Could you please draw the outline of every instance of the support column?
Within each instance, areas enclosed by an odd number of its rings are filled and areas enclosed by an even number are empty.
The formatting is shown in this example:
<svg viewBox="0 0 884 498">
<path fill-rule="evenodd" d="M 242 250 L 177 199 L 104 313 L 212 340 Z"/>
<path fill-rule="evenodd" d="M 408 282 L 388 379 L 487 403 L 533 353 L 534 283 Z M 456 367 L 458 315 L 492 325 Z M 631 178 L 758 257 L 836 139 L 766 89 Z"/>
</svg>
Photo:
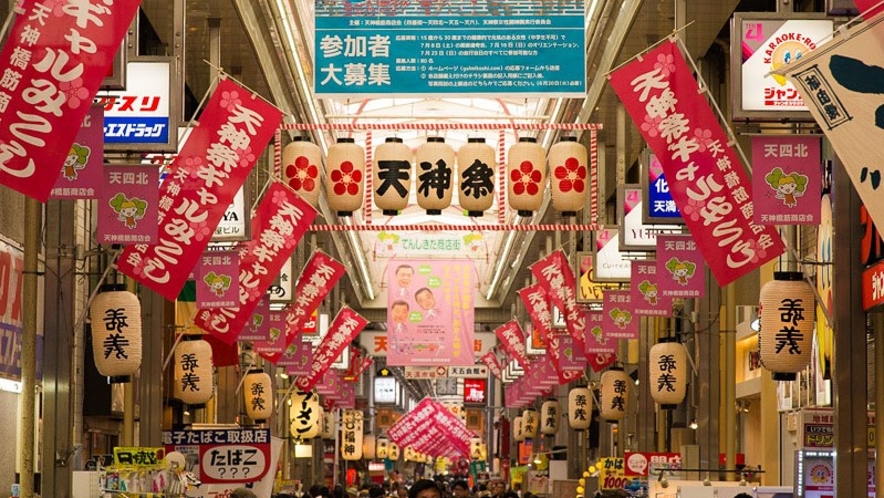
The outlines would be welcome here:
<svg viewBox="0 0 884 498">
<path fill-rule="evenodd" d="M 718 459 L 720 450 L 719 431 L 719 410 L 721 402 L 721 352 L 718 321 L 716 317 L 720 311 L 720 289 L 711 274 L 707 274 L 706 298 L 685 307 L 685 313 L 690 317 L 697 347 L 697 357 L 703 359 L 697 364 L 698 372 L 696 395 L 697 399 L 697 418 L 699 426 L 697 432 L 697 444 L 700 450 L 699 461 L 699 468 L 716 470 L 719 466 Z M 705 333 L 695 333 L 701 330 Z"/>
<path fill-rule="evenodd" d="M 736 424 L 737 424 L 735 407 L 736 399 L 736 285 L 732 283 L 725 287 L 725 306 L 723 311 L 725 328 L 723 331 L 725 348 L 724 353 L 724 369 L 723 396 L 724 424 L 723 435 L 725 439 L 725 459 L 727 469 L 736 469 Z M 726 480 L 739 480 L 736 473 L 725 473 Z"/>
</svg>

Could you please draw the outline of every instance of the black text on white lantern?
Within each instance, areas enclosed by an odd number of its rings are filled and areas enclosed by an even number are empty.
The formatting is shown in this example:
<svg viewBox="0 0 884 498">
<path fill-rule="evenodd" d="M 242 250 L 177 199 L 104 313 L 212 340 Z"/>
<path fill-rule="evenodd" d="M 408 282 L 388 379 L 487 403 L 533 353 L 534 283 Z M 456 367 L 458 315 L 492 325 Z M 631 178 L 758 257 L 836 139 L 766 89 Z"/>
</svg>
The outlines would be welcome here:
<svg viewBox="0 0 884 498">
<path fill-rule="evenodd" d="M 418 205 L 430 215 L 438 215 L 451 204 L 453 189 L 453 176 L 456 154 L 452 147 L 444 142 L 444 137 L 428 137 L 427 142 L 418 147 L 416 154 L 416 189 Z"/>
<path fill-rule="evenodd" d="M 682 345 L 671 338 L 661 338 L 659 343 L 651 347 L 649 353 L 649 387 L 651 396 L 661 409 L 673 409 L 683 401 L 686 393 L 687 373 L 688 368 L 686 351 Z"/>
<path fill-rule="evenodd" d="M 349 461 L 362 459 L 363 441 L 363 415 L 361 411 L 357 410 L 344 410 L 342 417 L 341 446 L 341 454 L 343 459 Z"/>
<path fill-rule="evenodd" d="M 368 460 L 373 460 L 376 456 L 376 436 L 367 434 L 363 436 L 363 453 L 362 458 Z"/>
<path fill-rule="evenodd" d="M 521 442 L 525 440 L 524 425 L 522 416 L 516 416 L 513 420 L 512 427 L 513 425 L 513 437 L 516 442 Z"/>
<path fill-rule="evenodd" d="M 532 439 L 537 436 L 539 425 L 539 417 L 537 412 L 534 408 L 529 408 L 524 410 L 522 416 L 523 432 L 526 439 Z"/>
<path fill-rule="evenodd" d="M 592 396 L 589 387 L 577 387 L 570 390 L 568 400 L 568 411 L 569 425 L 572 429 L 579 430 L 585 430 L 589 428 L 591 422 L 592 408 Z"/>
<path fill-rule="evenodd" d="M 365 168 L 365 150 L 351 138 L 339 138 L 336 143 L 329 147 L 326 164 L 327 176 L 326 189 L 330 208 L 337 212 L 338 216 L 352 216 L 352 213 L 361 207 L 363 199 Z"/>
<path fill-rule="evenodd" d="M 379 437 L 376 442 L 376 457 L 379 459 L 384 459 L 388 457 L 389 453 L 389 440 L 383 437 Z"/>
<path fill-rule="evenodd" d="M 588 198 L 589 184 L 587 160 L 587 152 L 585 146 L 576 141 L 576 137 L 566 136 L 551 147 L 548 158 L 550 171 L 552 207 L 564 216 L 576 216 L 577 212 L 586 204 Z"/>
<path fill-rule="evenodd" d="M 541 434 L 550 436 L 554 435 L 558 432 L 560 412 L 560 405 L 557 399 L 551 399 L 546 401 L 541 405 L 540 416 L 540 430 Z"/>
<path fill-rule="evenodd" d="M 394 462 L 399 460 L 400 454 L 400 447 L 395 443 L 391 442 L 388 443 L 388 453 L 387 458 Z"/>
<path fill-rule="evenodd" d="M 497 168 L 495 149 L 486 143 L 484 138 L 468 138 L 468 142 L 459 148 L 457 152 L 457 173 L 459 205 L 471 217 L 479 217 L 492 206 L 494 199 L 494 180 Z"/>
<path fill-rule="evenodd" d="M 204 405 L 213 397 L 214 383 L 213 374 L 214 370 L 211 345 L 206 341 L 201 339 L 195 340 L 189 340 L 185 338 L 175 348 L 173 359 L 174 365 L 174 397 L 189 405 Z"/>
<path fill-rule="evenodd" d="M 295 391 L 291 396 L 290 417 L 290 432 L 293 437 L 301 439 L 308 439 L 313 438 L 320 434 L 322 421 L 322 411 L 319 402 L 319 398 L 317 394 L 311 391 Z"/>
<path fill-rule="evenodd" d="M 521 137 L 518 143 L 511 146 L 508 152 L 507 163 L 507 196 L 510 207 L 516 210 L 520 216 L 526 217 L 530 216 L 540 208 L 542 202 L 547 181 L 546 164 L 546 153 L 542 146 L 538 144 L 535 137 Z"/>
<path fill-rule="evenodd" d="M 322 417 L 322 422 L 320 432 L 320 437 L 323 439 L 334 439 L 336 434 L 337 428 L 335 418 L 335 414 L 332 410 L 328 412 L 323 412 Z"/>
<path fill-rule="evenodd" d="M 629 384 L 632 380 L 621 368 L 612 368 L 602 374 L 600 382 L 600 397 L 599 401 L 600 405 L 599 409 L 601 417 L 607 421 L 618 422 L 624 418 L 627 410 Z"/>
<path fill-rule="evenodd" d="M 795 380 L 796 374 L 807 367 L 812 357 L 812 342 L 815 317 L 815 305 L 813 289 L 804 279 L 801 272 L 775 272 L 773 280 L 766 283 L 760 291 L 759 317 L 761 326 L 758 337 L 761 364 L 766 369 L 772 372 L 774 380 Z"/>
<path fill-rule="evenodd" d="M 406 446 L 404 449 L 404 462 L 410 462 L 417 461 L 421 457 L 415 449 L 410 446 Z"/>
<path fill-rule="evenodd" d="M 478 437 L 472 437 L 470 440 L 470 455 L 471 459 L 478 460 L 482 458 L 481 454 L 482 446 L 482 439 Z"/>
<path fill-rule="evenodd" d="M 283 181 L 313 207 L 318 207 L 319 201 L 321 184 L 320 179 L 320 169 L 322 165 L 322 156 L 319 146 L 309 141 L 306 137 L 297 136 L 282 150 L 282 169 Z"/>
<path fill-rule="evenodd" d="M 142 357 L 141 305 L 136 295 L 125 290 L 125 285 L 119 284 L 102 285 L 101 292 L 96 295 L 90 307 L 90 314 L 92 322 L 92 349 L 97 370 L 103 375 L 111 378 L 111 382 L 129 382 L 130 378 L 140 368 Z"/>
<path fill-rule="evenodd" d="M 245 377 L 243 387 L 246 415 L 257 423 L 262 423 L 271 416 L 273 407 L 273 391 L 271 379 L 268 373 L 259 370 L 255 370 L 248 373 Z"/>
<path fill-rule="evenodd" d="M 373 177 L 374 203 L 385 215 L 390 216 L 396 215 L 407 206 L 412 182 L 412 151 L 410 147 L 404 144 L 402 139 L 398 137 L 387 137 L 385 142 L 377 147 L 375 152 Z"/>
</svg>

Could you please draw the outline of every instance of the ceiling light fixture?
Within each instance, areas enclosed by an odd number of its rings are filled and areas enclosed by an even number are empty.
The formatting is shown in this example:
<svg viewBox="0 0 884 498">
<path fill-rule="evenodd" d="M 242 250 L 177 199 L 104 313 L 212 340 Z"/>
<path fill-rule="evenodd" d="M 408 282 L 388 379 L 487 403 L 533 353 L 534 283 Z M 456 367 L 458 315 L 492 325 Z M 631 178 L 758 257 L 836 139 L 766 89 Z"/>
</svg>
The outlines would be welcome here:
<svg viewBox="0 0 884 498">
<path fill-rule="evenodd" d="M 696 418 L 693 418 L 689 425 L 689 428 L 693 430 L 697 430 L 698 428 L 698 424 Z"/>
</svg>

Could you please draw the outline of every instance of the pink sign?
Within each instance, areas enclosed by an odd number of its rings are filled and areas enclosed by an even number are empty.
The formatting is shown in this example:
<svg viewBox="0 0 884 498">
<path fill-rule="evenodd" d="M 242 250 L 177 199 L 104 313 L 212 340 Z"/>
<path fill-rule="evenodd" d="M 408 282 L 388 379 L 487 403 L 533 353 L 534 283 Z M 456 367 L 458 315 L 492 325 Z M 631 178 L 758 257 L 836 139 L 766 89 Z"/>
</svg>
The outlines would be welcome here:
<svg viewBox="0 0 884 498">
<path fill-rule="evenodd" d="M 639 333 L 639 319 L 632 309 L 630 291 L 610 290 L 603 291 L 603 317 L 602 328 L 606 331 L 609 338 L 616 339 L 638 339 Z"/>
<path fill-rule="evenodd" d="M 592 357 L 589 360 L 589 364 L 591 369 L 595 372 L 599 372 L 605 369 L 617 361 L 617 355 L 613 353 L 594 353 Z"/>
<path fill-rule="evenodd" d="M 345 272 L 344 266 L 339 262 L 324 252 L 317 249 L 304 267 L 296 284 L 295 301 L 291 306 L 286 318 L 286 338 L 289 343 L 300 331 L 301 327 L 328 294 Z"/>
<path fill-rule="evenodd" d="M 258 341 L 267 338 L 267 331 L 264 327 L 271 313 L 269 300 L 266 297 L 259 300 L 254 307 L 250 317 L 243 325 L 236 338 L 237 341 L 245 342 Z"/>
<path fill-rule="evenodd" d="M 474 301 L 473 266 L 471 261 L 437 260 L 394 260 L 389 262 L 386 278 L 389 283 L 387 319 L 388 331 L 388 347 L 387 364 L 393 366 L 440 365 L 469 366 L 474 365 Z"/>
<path fill-rule="evenodd" d="M 51 191 L 50 199 L 93 199 L 97 197 L 102 179 L 104 138 L 103 130 L 104 108 L 100 105 L 92 105 L 85 117 L 79 131 L 70 147 L 57 181 Z"/>
<path fill-rule="evenodd" d="M 282 114 L 278 109 L 245 90 L 229 79 L 222 79 L 202 112 L 199 123 L 192 131 L 172 164 L 172 171 L 160 186 L 160 235 L 158 243 L 151 245 L 131 245 L 126 247 L 118 262 L 119 270 L 171 301 L 176 299 L 188 276 L 207 246 L 220 221 L 266 145 L 281 122 Z M 295 200 L 287 203 L 292 206 L 300 206 L 298 216 L 291 216 L 294 226 L 311 223 L 316 211 L 293 192 L 275 194 L 279 197 L 288 196 Z M 276 186 L 273 192 L 283 192 L 282 187 Z M 255 237 L 262 232 L 252 232 Z"/>
<path fill-rule="evenodd" d="M 755 202 L 754 219 L 757 223 L 767 225 L 818 225 L 820 220 L 821 170 L 819 137 L 809 136 L 770 135 L 764 136 L 752 137 L 753 191 Z"/>
<path fill-rule="evenodd" d="M 752 217 L 753 208 L 750 181 L 736 153 L 728 144 L 729 140 L 699 87 L 676 44 L 668 41 L 612 73 L 610 79 L 612 87 L 618 95 L 647 143 L 660 160 L 673 198 L 719 285 L 726 285 L 782 254 L 784 250 L 783 243 L 775 227 L 756 225 Z"/>
<path fill-rule="evenodd" d="M 586 339 L 586 352 L 587 356 L 597 353 L 616 353 L 618 345 L 617 340 L 611 337 L 605 330 L 603 326 L 603 311 L 591 311 L 586 313 L 586 326 L 587 330 Z"/>
<path fill-rule="evenodd" d="M 546 257 L 533 264 L 530 269 L 540 285 L 545 289 L 550 301 L 564 313 L 566 326 L 570 335 L 580 349 L 584 349 L 583 340 L 585 330 L 584 314 L 577 304 L 576 299 L 576 282 L 567 258 L 560 248 Z"/>
<path fill-rule="evenodd" d="M 47 200 L 68 155 L 93 98 L 106 74 L 141 2 L 136 0 L 111 2 L 93 5 L 87 2 L 61 2 L 52 10 L 41 0 L 25 0 L 20 3 L 21 13 L 16 18 L 0 56 L 0 72 L 3 76 L 3 104 L 0 119 L 0 183 L 42 202 Z"/>
<path fill-rule="evenodd" d="M 489 370 L 497 379 L 501 379 L 502 375 L 502 367 L 498 358 L 496 354 L 492 349 L 485 354 L 480 357 L 480 360 L 487 366 Z"/>
<path fill-rule="evenodd" d="M 306 375 L 310 373 L 313 356 L 313 348 L 311 343 L 300 340 L 295 340 L 287 346 L 283 354 L 277 360 L 275 364 L 278 366 L 284 366 L 288 375 L 295 376 Z"/>
<path fill-rule="evenodd" d="M 515 361 L 524 368 L 528 368 L 528 362 L 525 343 L 525 337 L 523 332 L 517 321 L 513 320 L 495 329 L 495 334 L 500 341 L 502 347 L 509 357 Z"/>
<path fill-rule="evenodd" d="M 340 355 L 343 350 L 355 339 L 358 334 L 368 323 L 366 319 L 348 307 L 344 306 L 330 325 L 329 330 L 320 343 L 314 354 L 314 360 L 309 374 L 298 378 L 296 384 L 299 389 L 308 390 L 312 388 L 329 369 L 331 365 Z"/>
<path fill-rule="evenodd" d="M 283 310 L 270 310 L 265 319 L 260 331 L 261 339 L 253 341 L 253 350 L 257 353 L 264 355 L 268 355 L 283 354 L 286 348 L 286 344 L 284 335 L 285 327 L 285 320 L 286 312 Z"/>
<path fill-rule="evenodd" d="M 664 296 L 683 298 L 694 298 L 703 297 L 705 293 L 705 277 L 703 256 L 696 241 L 688 235 L 660 235 L 657 239 L 657 269 L 659 292 Z"/>
<path fill-rule="evenodd" d="M 221 251 L 208 251 L 201 256 L 195 272 L 196 286 L 196 308 L 212 308 L 233 307 L 237 305 L 239 293 L 239 260 L 237 251 L 229 250 Z"/>
<path fill-rule="evenodd" d="M 564 384 L 573 379 L 571 372 L 579 371 L 582 373 L 586 366 L 583 356 L 585 349 L 584 341 L 576 341 L 568 334 L 562 334 L 552 330 L 551 323 L 551 312 L 549 308 L 547 292 L 540 284 L 535 284 L 518 291 L 531 319 L 536 331 L 546 346 L 550 361 L 558 377 L 559 383 Z M 565 356 L 567 351 L 570 351 L 570 356 Z"/>
<path fill-rule="evenodd" d="M 631 295 L 631 302 L 634 314 L 642 316 L 672 316 L 672 296 L 663 296 L 660 290 L 657 275 L 657 261 L 637 260 L 632 262 Z"/>
<path fill-rule="evenodd" d="M 97 220 L 97 236 L 100 244 L 150 244 L 157 240 L 158 193 L 157 188 L 159 181 L 159 171 L 154 165 L 105 165 L 103 178 L 100 187 Z"/>
<path fill-rule="evenodd" d="M 245 245 L 239 256 L 239 280 L 240 290 L 238 308 L 226 308 L 200 309 L 193 322 L 202 329 L 217 334 L 230 344 L 237 339 L 236 335 L 243 326 L 292 253 L 316 215 L 316 211 L 299 196 L 281 183 L 271 183 L 252 218 L 252 240 Z"/>
</svg>

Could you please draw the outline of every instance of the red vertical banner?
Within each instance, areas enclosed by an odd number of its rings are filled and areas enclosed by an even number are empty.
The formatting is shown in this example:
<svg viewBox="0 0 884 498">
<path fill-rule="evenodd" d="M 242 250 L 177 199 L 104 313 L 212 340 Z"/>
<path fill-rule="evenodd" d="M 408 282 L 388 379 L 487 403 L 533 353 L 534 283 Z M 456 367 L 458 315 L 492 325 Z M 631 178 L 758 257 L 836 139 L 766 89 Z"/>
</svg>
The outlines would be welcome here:
<svg viewBox="0 0 884 498">
<path fill-rule="evenodd" d="M 159 239 L 155 245 L 128 245 L 118 261 L 118 269 L 173 302 L 208 244 L 224 214 L 281 122 L 282 112 L 228 79 L 222 79 L 202 111 L 199 123 L 192 131 L 172 164 L 172 171 L 160 186 L 159 203 Z M 288 194 L 298 198 L 291 206 L 305 206 L 300 209 L 308 225 L 315 216 L 315 210 L 294 194 Z"/>
<path fill-rule="evenodd" d="M 507 354 L 524 368 L 528 368 L 528 362 L 526 350 L 524 333 L 518 323 L 514 320 L 502 325 L 495 330 L 495 334 L 501 342 L 501 344 Z"/>
<path fill-rule="evenodd" d="M 774 226 L 755 224 L 751 182 L 728 138 L 711 108 L 675 42 L 668 41 L 612 73 L 610 77 L 611 84 L 644 138 L 661 163 L 673 198 L 719 285 L 724 286 L 782 254 L 785 247 Z"/>
<path fill-rule="evenodd" d="M 295 301 L 290 307 L 286 319 L 286 339 L 289 344 L 297 334 L 304 323 L 336 284 L 346 270 L 341 263 L 322 251 L 316 250 L 304 267 L 296 285 L 295 296 Z"/>
<path fill-rule="evenodd" d="M 69 153 L 80 127 L 72 124 L 82 123 L 101 84 L 141 3 L 137 0 L 118 0 L 114 2 L 58 2 L 54 9 L 37 0 L 24 0 L 0 56 L 0 73 L 3 77 L 0 111 L 0 183 L 42 202 L 47 200 Z"/>
<path fill-rule="evenodd" d="M 296 384 L 299 389 L 306 390 L 312 389 L 319 381 L 321 377 L 325 374 L 347 345 L 351 343 L 362 329 L 367 325 L 368 321 L 350 308 L 345 306 L 340 311 L 330 326 L 329 330 L 315 351 L 310 373 L 297 379 Z"/>
<path fill-rule="evenodd" d="M 252 239 L 239 254 L 239 278 L 240 292 L 237 308 L 221 308 L 201 309 L 197 312 L 194 323 L 201 328 L 218 336 L 228 343 L 234 342 L 246 322 L 288 259 L 316 216 L 316 211 L 299 196 L 281 183 L 274 183 L 269 186 L 252 219 Z"/>
<path fill-rule="evenodd" d="M 498 358 L 495 352 L 492 350 L 487 352 L 487 353 L 480 357 L 480 360 L 487 366 L 489 370 L 497 379 L 501 379 L 502 375 L 502 367 Z"/>
<path fill-rule="evenodd" d="M 585 318 L 584 313 L 579 307 L 576 301 L 576 282 L 573 272 L 563 251 L 558 249 L 529 267 L 540 285 L 545 289 L 551 302 L 561 310 L 565 316 L 566 328 L 578 347 L 582 350 L 584 349 Z"/>
</svg>

